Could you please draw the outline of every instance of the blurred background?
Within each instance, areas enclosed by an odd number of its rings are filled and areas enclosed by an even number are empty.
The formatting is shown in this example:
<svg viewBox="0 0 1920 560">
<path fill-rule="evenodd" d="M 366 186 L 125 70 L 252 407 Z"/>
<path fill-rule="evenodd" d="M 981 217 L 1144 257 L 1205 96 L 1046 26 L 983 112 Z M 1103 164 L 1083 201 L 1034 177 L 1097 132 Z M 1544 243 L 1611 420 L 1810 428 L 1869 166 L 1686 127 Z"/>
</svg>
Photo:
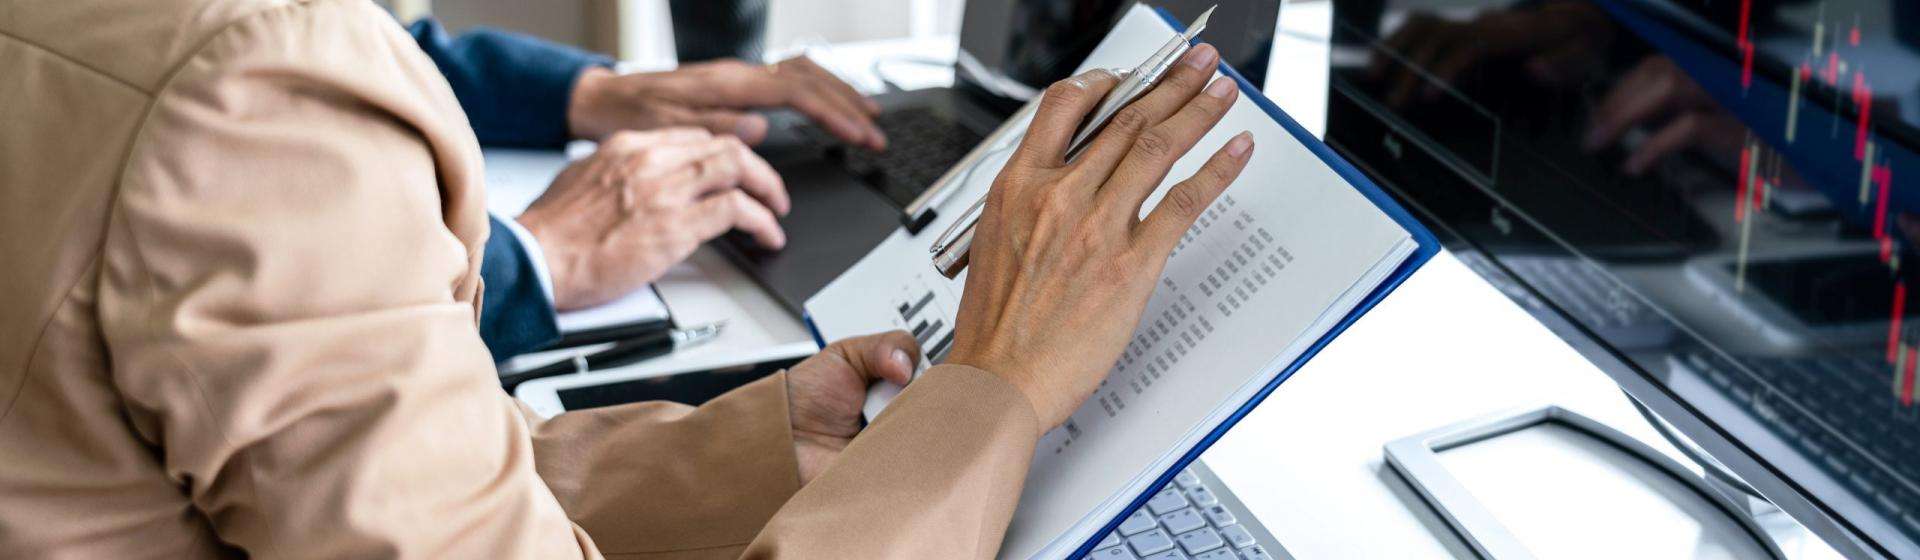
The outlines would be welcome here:
<svg viewBox="0 0 1920 560">
<path fill-rule="evenodd" d="M 963 0 L 543 0 L 378 0 L 406 21 L 431 13 L 455 33 L 476 26 L 488 26 L 526 33 L 608 54 L 647 67 L 670 64 L 684 54 L 745 56 L 794 50 L 823 43 L 896 38 L 923 38 L 957 33 Z M 726 43 L 749 43 L 748 52 L 726 53 L 690 43 L 680 47 L 692 53 L 675 53 L 674 28 L 668 15 L 674 11 L 697 12 L 701 21 L 740 23 L 739 27 L 709 25 L 705 28 L 763 29 L 757 44 L 748 36 Z"/>
</svg>

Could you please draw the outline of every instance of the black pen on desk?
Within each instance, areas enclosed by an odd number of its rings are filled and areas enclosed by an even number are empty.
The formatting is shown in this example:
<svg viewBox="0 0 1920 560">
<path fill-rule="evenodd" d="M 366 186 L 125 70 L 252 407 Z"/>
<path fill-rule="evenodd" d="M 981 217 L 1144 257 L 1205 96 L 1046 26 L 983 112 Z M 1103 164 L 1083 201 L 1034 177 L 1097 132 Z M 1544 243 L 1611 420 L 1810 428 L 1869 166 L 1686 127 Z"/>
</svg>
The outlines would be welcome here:
<svg viewBox="0 0 1920 560">
<path fill-rule="evenodd" d="M 676 350 L 705 343 L 717 338 L 724 326 L 724 321 L 685 329 L 665 329 L 614 343 L 611 347 L 593 353 L 578 355 L 571 359 L 500 377 L 503 388 L 510 394 L 522 383 L 536 379 L 606 369 L 623 366 L 670 353 Z"/>
</svg>

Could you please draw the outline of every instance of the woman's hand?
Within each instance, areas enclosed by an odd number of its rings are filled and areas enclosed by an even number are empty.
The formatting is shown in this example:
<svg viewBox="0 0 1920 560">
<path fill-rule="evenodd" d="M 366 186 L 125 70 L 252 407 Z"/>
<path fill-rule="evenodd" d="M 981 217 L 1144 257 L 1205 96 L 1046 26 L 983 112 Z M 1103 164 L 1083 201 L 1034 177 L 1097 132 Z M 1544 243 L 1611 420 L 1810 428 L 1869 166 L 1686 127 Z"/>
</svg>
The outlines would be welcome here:
<svg viewBox="0 0 1920 560">
<path fill-rule="evenodd" d="M 869 384 L 882 379 L 905 385 L 910 379 L 920 353 L 916 340 L 903 330 L 840 340 L 790 369 L 786 375 L 792 433 L 802 485 L 826 469 L 862 428 L 862 411 Z"/>
<path fill-rule="evenodd" d="M 976 367 L 1003 377 L 1030 400 L 1045 429 L 1060 424 L 1095 390 L 1117 359 L 1136 326 L 1173 247 L 1196 218 L 1239 175 L 1253 149 L 1251 136 L 1244 132 L 1230 140 L 1195 175 L 1175 185 L 1144 220 L 1137 218 L 1143 203 L 1164 180 L 1171 166 L 1211 130 L 1238 96 L 1235 83 L 1226 77 L 1208 84 L 1218 61 L 1218 52 L 1206 44 L 1192 48 L 1155 89 L 1120 112 L 1073 163 L 1064 161 L 1070 139 L 1079 123 L 1119 81 L 1111 72 L 1093 71 L 1049 86 L 1025 139 L 997 179 L 989 195 L 970 250 L 970 272 L 957 320 L 954 350 L 946 362 Z"/>
</svg>

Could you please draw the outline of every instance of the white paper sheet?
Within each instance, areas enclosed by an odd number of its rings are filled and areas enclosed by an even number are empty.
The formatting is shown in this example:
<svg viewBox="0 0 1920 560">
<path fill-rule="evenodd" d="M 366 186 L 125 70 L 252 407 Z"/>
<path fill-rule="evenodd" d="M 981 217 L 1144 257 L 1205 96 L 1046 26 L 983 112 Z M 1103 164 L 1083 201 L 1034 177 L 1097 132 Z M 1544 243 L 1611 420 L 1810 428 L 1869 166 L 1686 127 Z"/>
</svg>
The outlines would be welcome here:
<svg viewBox="0 0 1920 560">
<path fill-rule="evenodd" d="M 557 314 L 557 323 L 561 333 L 566 333 L 651 320 L 664 320 L 670 317 L 668 308 L 652 286 L 648 285 L 611 302 L 585 309 Z"/>
</svg>

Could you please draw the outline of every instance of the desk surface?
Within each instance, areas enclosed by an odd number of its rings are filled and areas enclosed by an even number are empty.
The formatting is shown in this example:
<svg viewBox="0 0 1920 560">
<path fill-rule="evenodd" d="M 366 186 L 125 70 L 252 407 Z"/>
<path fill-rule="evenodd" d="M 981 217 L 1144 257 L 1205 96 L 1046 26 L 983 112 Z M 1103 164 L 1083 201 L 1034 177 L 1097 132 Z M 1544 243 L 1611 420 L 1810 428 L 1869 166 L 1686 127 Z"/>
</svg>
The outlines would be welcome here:
<svg viewBox="0 0 1920 560">
<path fill-rule="evenodd" d="M 1386 442 L 1461 420 L 1549 403 L 1582 413 L 1633 436 L 1676 458 L 1680 456 L 1645 423 L 1610 379 L 1516 305 L 1449 254 L 1442 253 L 1328 347 L 1202 457 L 1211 468 L 1293 554 L 1303 558 L 1469 558 L 1473 555 L 1385 464 L 1382 449 Z M 747 333 L 713 346 L 712 352 L 747 350 L 804 338 L 804 328 L 722 258 L 705 248 L 662 283 L 662 294 L 676 313 L 736 314 L 731 323 Z M 557 154 L 488 150 L 489 206 L 510 216 L 535 198 L 563 162 Z M 874 56 L 903 49 L 930 57 L 953 57 L 952 37 L 933 41 L 893 42 L 807 51 L 855 83 L 874 89 Z M 1283 13 L 1283 33 L 1275 51 L 1323 53 L 1329 15 L 1324 2 L 1290 0 Z M 1325 66 L 1319 73 L 1303 71 L 1265 92 L 1317 132 L 1324 126 Z M 1833 553 L 1817 540 L 1797 538 L 1783 544 L 1792 558 L 1829 557 Z M 918 69 L 906 80 L 888 68 L 890 79 L 928 85 L 950 80 L 952 75 Z M 642 367 L 668 372 L 672 365 L 655 362 Z"/>
</svg>

